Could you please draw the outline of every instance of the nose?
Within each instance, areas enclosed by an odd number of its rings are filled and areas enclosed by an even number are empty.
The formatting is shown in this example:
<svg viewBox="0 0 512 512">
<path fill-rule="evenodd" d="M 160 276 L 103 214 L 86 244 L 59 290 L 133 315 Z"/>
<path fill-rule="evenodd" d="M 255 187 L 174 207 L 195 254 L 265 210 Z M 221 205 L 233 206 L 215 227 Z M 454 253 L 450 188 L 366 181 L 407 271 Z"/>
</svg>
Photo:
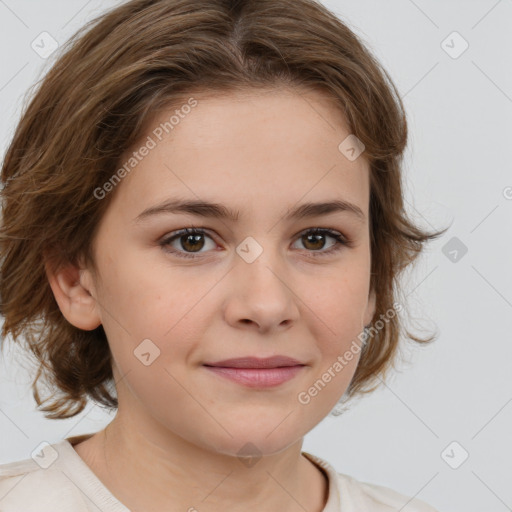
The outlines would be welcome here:
<svg viewBox="0 0 512 512">
<path fill-rule="evenodd" d="M 235 267 L 229 274 L 229 280 L 226 284 L 225 318 L 228 323 L 239 328 L 253 329 L 267 333 L 274 330 L 282 330 L 290 328 L 299 318 L 299 309 L 298 305 L 299 297 L 294 293 L 291 275 L 280 262 L 279 255 L 269 250 L 264 250 L 251 262 L 247 261 L 242 257 L 236 262 Z"/>
</svg>

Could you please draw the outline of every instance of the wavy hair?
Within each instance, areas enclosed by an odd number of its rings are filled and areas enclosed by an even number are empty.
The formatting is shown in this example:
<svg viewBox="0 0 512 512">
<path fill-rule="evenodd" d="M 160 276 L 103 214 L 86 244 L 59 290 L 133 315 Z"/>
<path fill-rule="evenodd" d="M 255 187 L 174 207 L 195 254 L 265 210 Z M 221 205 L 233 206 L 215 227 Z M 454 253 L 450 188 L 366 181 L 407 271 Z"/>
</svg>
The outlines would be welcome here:
<svg viewBox="0 0 512 512">
<path fill-rule="evenodd" d="M 322 91 L 338 105 L 351 133 L 363 142 L 370 169 L 371 288 L 376 294 L 376 318 L 382 318 L 397 302 L 399 274 L 420 255 L 424 244 L 445 231 L 428 233 L 415 225 L 405 212 L 401 168 L 408 135 L 405 110 L 395 85 L 370 51 L 343 21 L 316 0 L 131 0 L 95 18 L 76 32 L 56 54 L 55 61 L 25 105 L 1 167 L 2 223 L 0 229 L 0 284 L 1 312 L 4 317 L 2 335 L 24 343 L 39 365 L 31 387 L 38 407 L 50 419 L 69 418 L 83 411 L 89 398 L 108 408 L 118 408 L 117 397 L 113 390 L 112 355 L 102 326 L 88 332 L 74 327 L 62 316 L 45 273 L 45 260 L 49 254 L 54 270 L 83 259 L 95 269 L 92 247 L 98 225 L 115 194 L 115 189 L 99 202 L 93 191 L 106 182 L 120 165 L 120 156 L 142 138 L 147 120 L 161 109 L 182 105 L 193 91 L 221 94 L 253 88 L 293 87 Z M 396 359 L 403 323 L 396 314 L 363 345 L 358 366 L 347 391 L 349 397 L 374 390 Z M 38 388 L 40 379 L 50 385 L 50 393 L 43 399 Z M 406 336 L 418 343 L 428 343 L 435 338 L 420 339 L 406 330 Z"/>
</svg>

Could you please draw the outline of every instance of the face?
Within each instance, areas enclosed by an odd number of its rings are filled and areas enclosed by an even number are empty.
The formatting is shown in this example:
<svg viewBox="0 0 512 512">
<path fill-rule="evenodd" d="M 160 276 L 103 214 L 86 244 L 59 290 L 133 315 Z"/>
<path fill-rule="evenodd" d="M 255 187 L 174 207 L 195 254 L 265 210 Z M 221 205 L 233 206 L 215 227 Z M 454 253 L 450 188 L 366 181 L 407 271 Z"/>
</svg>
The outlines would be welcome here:
<svg viewBox="0 0 512 512">
<path fill-rule="evenodd" d="M 197 102 L 160 141 L 158 127 L 172 116 L 175 110 L 162 112 L 152 120 L 142 143 L 152 147 L 117 185 L 113 201 L 101 222 L 94 245 L 98 275 L 83 270 L 82 275 L 97 303 L 92 314 L 103 324 L 113 356 L 119 403 L 118 415 L 125 415 L 134 427 L 175 435 L 203 449 L 234 455 L 249 441 L 263 454 L 276 453 L 298 441 L 329 413 L 348 386 L 358 363 L 359 353 L 353 350 L 353 358 L 342 365 L 338 360 L 348 351 L 374 313 L 374 301 L 370 293 L 369 170 L 363 155 L 351 162 L 337 147 L 350 134 L 338 110 L 319 92 L 298 93 L 282 89 L 221 96 L 193 96 Z M 213 370 L 205 365 L 230 358 L 278 356 L 292 357 L 303 365 L 291 370 Z M 349 209 L 330 210 L 310 209 L 313 215 L 291 216 L 291 212 L 307 203 L 327 203 L 345 201 L 361 211 L 360 215 Z M 213 203 L 236 216 L 217 216 L 213 207 L 175 208 L 178 201 Z M 244 383 L 227 377 L 225 372 L 249 379 Z M 320 378 L 323 384 L 308 392 Z M 167 208 L 155 208 L 167 202 Z"/>
</svg>

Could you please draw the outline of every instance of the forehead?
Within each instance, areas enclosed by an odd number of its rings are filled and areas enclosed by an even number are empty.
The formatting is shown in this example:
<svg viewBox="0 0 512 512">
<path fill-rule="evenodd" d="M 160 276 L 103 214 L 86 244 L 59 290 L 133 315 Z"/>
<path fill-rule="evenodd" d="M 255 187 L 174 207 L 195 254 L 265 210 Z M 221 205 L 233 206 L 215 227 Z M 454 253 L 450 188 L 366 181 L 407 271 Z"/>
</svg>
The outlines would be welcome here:
<svg viewBox="0 0 512 512">
<path fill-rule="evenodd" d="M 288 89 L 259 90 L 218 94 L 192 94 L 182 105 L 160 111 L 147 121 L 144 135 L 136 146 L 123 156 L 125 163 L 133 152 L 145 145 L 152 147 L 122 182 L 119 196 L 131 208 L 143 208 L 172 196 L 218 201 L 236 207 L 243 213 L 247 207 L 269 206 L 277 202 L 282 206 L 297 202 L 303 197 L 309 201 L 329 199 L 338 194 L 365 207 L 368 185 L 368 165 L 363 155 L 354 161 L 348 160 L 338 147 L 350 133 L 340 109 L 329 96 L 316 90 Z"/>
<path fill-rule="evenodd" d="M 300 148 L 311 151 L 315 147 L 329 147 L 340 133 L 349 133 L 344 117 L 332 98 L 323 93 L 302 88 L 285 88 L 281 89 L 266 89 L 216 94 L 199 93 L 193 96 L 196 104 L 187 114 L 181 116 L 168 138 L 173 139 L 177 147 L 194 150 L 202 147 L 211 150 L 220 147 L 226 150 L 236 148 L 235 142 L 246 151 L 252 147 L 283 145 L 282 150 L 290 149 L 296 153 Z M 160 112 L 153 117 L 148 127 L 162 127 L 170 119 L 168 110 Z"/>
</svg>

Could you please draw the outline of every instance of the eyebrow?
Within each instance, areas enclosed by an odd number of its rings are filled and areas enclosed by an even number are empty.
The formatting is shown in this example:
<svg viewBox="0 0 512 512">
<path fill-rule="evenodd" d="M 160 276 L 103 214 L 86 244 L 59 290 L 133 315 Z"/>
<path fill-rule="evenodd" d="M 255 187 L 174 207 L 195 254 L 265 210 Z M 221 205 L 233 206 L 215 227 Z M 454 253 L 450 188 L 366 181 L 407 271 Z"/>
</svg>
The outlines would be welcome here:
<svg viewBox="0 0 512 512">
<path fill-rule="evenodd" d="M 237 221 L 240 213 L 238 210 L 233 210 L 221 204 L 198 200 L 190 200 L 168 199 L 160 204 L 150 207 L 141 212 L 133 221 L 138 223 L 156 215 L 174 213 L 183 213 L 190 214 L 206 218 L 214 218 Z M 284 220 L 297 220 L 340 212 L 347 212 L 356 216 L 359 220 L 364 221 L 366 217 L 363 211 L 357 205 L 341 199 L 338 199 L 327 202 L 311 203 L 304 203 L 288 211 L 284 216 Z"/>
</svg>

